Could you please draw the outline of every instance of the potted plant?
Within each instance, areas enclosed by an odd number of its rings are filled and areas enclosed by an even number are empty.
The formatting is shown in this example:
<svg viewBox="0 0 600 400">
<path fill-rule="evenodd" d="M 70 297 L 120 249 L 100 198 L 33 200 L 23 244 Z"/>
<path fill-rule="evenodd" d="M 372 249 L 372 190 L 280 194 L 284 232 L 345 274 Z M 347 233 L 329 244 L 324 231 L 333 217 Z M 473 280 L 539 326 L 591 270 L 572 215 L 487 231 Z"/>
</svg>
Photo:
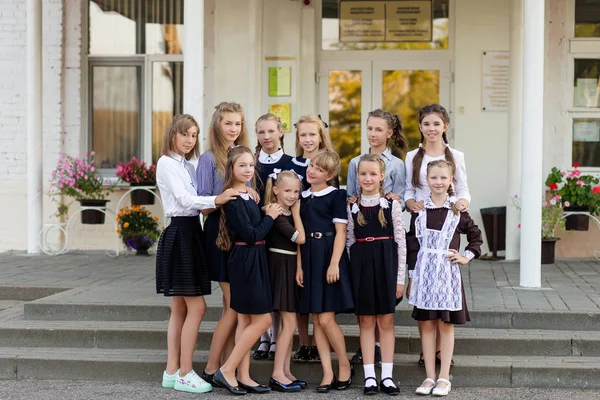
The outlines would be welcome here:
<svg viewBox="0 0 600 400">
<path fill-rule="evenodd" d="M 156 165 L 152 164 L 148 165 L 143 161 L 140 162 L 135 156 L 131 160 L 125 163 L 120 163 L 117 167 L 116 175 L 123 181 L 129 183 L 132 187 L 149 186 L 156 186 Z M 131 192 L 131 201 L 132 205 L 150 205 L 155 203 L 154 195 L 146 190 L 135 190 Z"/>
<path fill-rule="evenodd" d="M 95 166 L 94 151 L 86 153 L 84 158 L 79 158 L 64 154 L 61 155 L 58 161 L 57 166 L 51 173 L 51 179 L 50 183 L 51 187 L 50 195 L 55 196 L 66 196 L 71 198 L 80 203 L 81 207 L 95 207 L 105 211 L 108 196 L 112 191 L 112 187 L 108 186 L 108 181 L 102 178 Z M 104 212 L 94 209 L 84 209 L 81 213 L 81 217 L 82 223 L 89 224 L 103 224 L 105 220 L 105 216 Z M 61 197 L 58 208 L 57 216 L 67 215 L 69 206 Z"/>
<path fill-rule="evenodd" d="M 546 180 L 546 184 L 550 191 L 551 195 L 560 195 L 565 206 L 564 212 L 585 212 L 596 216 L 600 210 L 600 192 L 599 179 L 591 175 L 582 175 L 578 163 L 574 163 L 572 171 L 568 173 L 557 168 L 553 167 Z M 565 230 L 573 230 L 586 231 L 589 227 L 589 219 L 587 215 L 583 214 L 578 214 L 574 215 L 566 215 Z"/>
<path fill-rule="evenodd" d="M 556 194 L 542 202 L 542 222 L 541 231 L 542 235 L 541 260 L 541 264 L 553 264 L 555 260 L 555 249 L 556 241 L 560 239 L 555 236 L 555 229 L 560 226 L 564 227 L 565 222 L 563 218 L 563 204 L 561 195 Z M 515 194 L 512 200 L 515 207 L 520 210 L 520 198 Z"/>
<path fill-rule="evenodd" d="M 152 215 L 144 206 L 135 205 L 131 207 L 127 206 L 120 210 L 116 218 L 118 225 L 117 233 L 127 248 L 131 250 L 135 250 L 137 255 L 148 255 L 148 251 L 160 236 L 158 217 Z"/>
</svg>

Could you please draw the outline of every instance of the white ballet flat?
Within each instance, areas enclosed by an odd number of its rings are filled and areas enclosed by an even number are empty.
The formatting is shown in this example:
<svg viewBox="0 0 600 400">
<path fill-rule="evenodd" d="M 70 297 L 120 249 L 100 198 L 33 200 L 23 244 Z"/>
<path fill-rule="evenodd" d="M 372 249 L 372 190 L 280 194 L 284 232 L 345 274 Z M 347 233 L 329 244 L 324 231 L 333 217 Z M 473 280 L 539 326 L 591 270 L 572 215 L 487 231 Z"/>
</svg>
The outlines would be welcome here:
<svg viewBox="0 0 600 400">
<path fill-rule="evenodd" d="M 436 387 L 434 388 L 432 392 L 433 396 L 441 397 L 443 396 L 447 396 L 451 390 L 451 382 L 445 379 L 441 378 L 439 378 L 436 383 Z M 437 387 L 437 383 L 441 383 L 439 382 L 447 384 L 445 385 L 448 385 L 443 389 Z"/>
<path fill-rule="evenodd" d="M 436 384 L 436 382 L 429 378 L 426 378 L 421 385 L 421 386 L 416 389 L 415 393 L 421 395 L 427 395 L 431 394 Z M 424 386 L 425 382 L 429 382 L 433 385 L 430 387 Z"/>
</svg>

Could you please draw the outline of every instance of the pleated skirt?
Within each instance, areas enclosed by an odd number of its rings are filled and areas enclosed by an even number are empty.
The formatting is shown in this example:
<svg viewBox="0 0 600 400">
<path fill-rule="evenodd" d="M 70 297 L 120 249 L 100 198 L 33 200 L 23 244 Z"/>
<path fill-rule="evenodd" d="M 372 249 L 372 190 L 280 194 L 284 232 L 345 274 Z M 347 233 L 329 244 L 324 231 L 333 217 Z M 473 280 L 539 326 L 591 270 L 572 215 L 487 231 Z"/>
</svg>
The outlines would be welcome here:
<svg viewBox="0 0 600 400">
<path fill-rule="evenodd" d="M 156 293 L 168 296 L 203 296 L 211 294 L 211 285 L 208 267 L 203 248 L 203 234 L 198 215 L 191 217 L 171 217 L 171 224 L 162 232 L 158 244 L 156 262 Z"/>
</svg>

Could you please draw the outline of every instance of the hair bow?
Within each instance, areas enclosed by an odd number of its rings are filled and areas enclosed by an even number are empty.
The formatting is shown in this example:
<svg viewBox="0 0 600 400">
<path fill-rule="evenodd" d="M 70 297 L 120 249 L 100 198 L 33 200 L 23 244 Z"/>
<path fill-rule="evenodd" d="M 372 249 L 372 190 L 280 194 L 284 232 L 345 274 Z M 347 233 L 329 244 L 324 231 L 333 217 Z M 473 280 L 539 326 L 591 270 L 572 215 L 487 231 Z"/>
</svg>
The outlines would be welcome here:
<svg viewBox="0 0 600 400">
<path fill-rule="evenodd" d="M 351 211 L 353 214 L 357 214 L 359 212 L 359 208 L 356 202 L 352 205 L 351 210 Z"/>
<path fill-rule="evenodd" d="M 385 209 L 389 208 L 389 204 L 388 200 L 385 197 L 381 197 L 379 201 L 380 205 L 381 208 Z"/>
<path fill-rule="evenodd" d="M 271 178 L 275 180 L 276 180 L 279 173 L 281 173 L 282 170 L 277 168 L 275 168 L 272 173 L 267 176 Z"/>
<path fill-rule="evenodd" d="M 303 179 L 303 176 L 297 173 L 296 171 L 292 169 L 291 172 L 292 172 L 297 176 L 300 181 L 304 180 Z"/>
<path fill-rule="evenodd" d="M 325 127 L 326 128 L 330 127 L 329 126 L 322 118 L 320 114 L 319 113 L 318 117 L 323 123 Z"/>
</svg>

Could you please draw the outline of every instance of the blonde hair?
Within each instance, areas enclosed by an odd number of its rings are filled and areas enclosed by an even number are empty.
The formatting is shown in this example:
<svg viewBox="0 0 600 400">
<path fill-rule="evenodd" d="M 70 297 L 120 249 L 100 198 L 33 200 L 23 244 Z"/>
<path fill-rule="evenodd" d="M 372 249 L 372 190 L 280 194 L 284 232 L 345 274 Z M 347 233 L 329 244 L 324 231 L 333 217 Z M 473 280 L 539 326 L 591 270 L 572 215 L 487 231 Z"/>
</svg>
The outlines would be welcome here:
<svg viewBox="0 0 600 400">
<path fill-rule="evenodd" d="M 222 102 L 216 106 L 211 121 L 209 129 L 209 150 L 212 152 L 215 162 L 218 171 L 223 175 L 225 174 L 225 167 L 228 155 L 228 143 L 222 135 L 220 125 L 225 113 L 236 113 L 240 115 L 241 119 L 241 130 L 237 139 L 235 140 L 234 145 L 243 146 L 248 146 L 248 136 L 246 123 L 244 113 L 242 107 L 238 103 L 232 102 Z"/>
<path fill-rule="evenodd" d="M 281 134 L 280 141 L 280 145 L 282 150 L 284 150 L 284 135 L 282 122 L 280 117 L 270 113 L 266 113 L 268 114 L 261 115 L 257 120 L 255 124 L 255 129 L 258 135 L 258 123 L 265 121 L 271 121 L 276 123 L 277 129 Z M 262 147 L 260 143 L 257 138 L 257 144 L 255 148 L 255 157 L 259 157 L 258 156 Z"/>
<path fill-rule="evenodd" d="M 456 169 L 454 163 L 444 160 L 435 160 L 427 163 L 427 177 L 431 169 L 435 167 L 447 168 L 450 172 L 453 177 Z M 448 188 L 447 193 L 449 197 L 456 196 L 451 183 Z M 459 211 L 457 208 L 455 203 L 451 203 L 451 208 L 455 215 L 458 215 Z"/>
<path fill-rule="evenodd" d="M 224 179 L 223 190 L 224 191 L 233 187 L 235 183 L 235 178 L 233 174 L 233 168 L 236 161 L 245 154 L 248 154 L 253 157 L 252 151 L 248 148 L 243 146 L 239 146 L 229 149 L 227 156 L 227 160 Z M 223 209 L 221 211 L 219 223 L 219 230 L 216 242 L 218 248 L 224 251 L 230 250 L 232 246 L 232 238 L 227 226 L 226 219 L 226 215 Z M 252 187 L 254 187 L 254 177 L 252 183 Z"/>
<path fill-rule="evenodd" d="M 313 166 L 317 166 L 323 169 L 328 175 L 333 177 L 327 181 L 327 185 L 331 185 L 335 177 L 340 171 L 340 157 L 335 151 L 326 149 L 319 152 L 311 159 L 311 163 Z"/>
<path fill-rule="evenodd" d="M 299 177 L 294 171 L 282 171 L 277 174 L 276 180 L 271 177 L 268 178 L 265 190 L 265 199 L 264 203 L 265 205 L 277 202 L 277 197 L 274 192 L 273 188 L 277 186 L 278 187 L 284 179 L 292 179 L 296 180 L 299 184 L 299 188 L 302 189 L 302 183 Z"/>
<path fill-rule="evenodd" d="M 175 143 L 177 133 L 183 133 L 195 126 L 198 130 L 198 136 L 200 133 L 199 126 L 194 118 L 188 114 L 179 114 L 174 116 L 168 127 L 165 135 L 163 139 L 163 143 L 161 151 L 162 155 L 168 155 L 174 152 L 177 153 Z M 185 154 L 185 159 L 188 160 L 199 155 L 199 141 L 197 136 L 196 142 L 191 152 Z"/>
<path fill-rule="evenodd" d="M 384 162 L 379 155 L 373 154 L 366 154 L 361 156 L 358 163 L 357 171 L 360 171 L 360 167 L 361 163 L 366 162 L 373 162 L 378 164 L 381 173 L 385 174 L 386 167 Z M 362 195 L 362 188 L 359 188 L 359 194 L 357 200 L 358 207 L 359 209 L 357 219 L 360 226 L 365 226 L 368 222 L 360 210 L 360 203 Z M 378 213 L 378 219 L 382 227 L 385 228 L 387 224 L 382 206 Z M 385 198 L 384 184 L 384 180 L 382 180 L 379 185 L 379 193 L 382 198 Z"/>
<path fill-rule="evenodd" d="M 301 116 L 294 126 L 295 126 L 296 130 L 296 140 L 295 149 L 297 157 L 302 154 L 302 156 L 304 151 L 300 145 L 299 140 L 299 125 L 303 123 L 311 123 L 316 125 L 319 135 L 320 142 L 319 143 L 319 150 L 333 150 L 333 148 L 328 132 L 324 123 L 320 117 L 313 115 L 304 115 L 306 116 Z"/>
</svg>

